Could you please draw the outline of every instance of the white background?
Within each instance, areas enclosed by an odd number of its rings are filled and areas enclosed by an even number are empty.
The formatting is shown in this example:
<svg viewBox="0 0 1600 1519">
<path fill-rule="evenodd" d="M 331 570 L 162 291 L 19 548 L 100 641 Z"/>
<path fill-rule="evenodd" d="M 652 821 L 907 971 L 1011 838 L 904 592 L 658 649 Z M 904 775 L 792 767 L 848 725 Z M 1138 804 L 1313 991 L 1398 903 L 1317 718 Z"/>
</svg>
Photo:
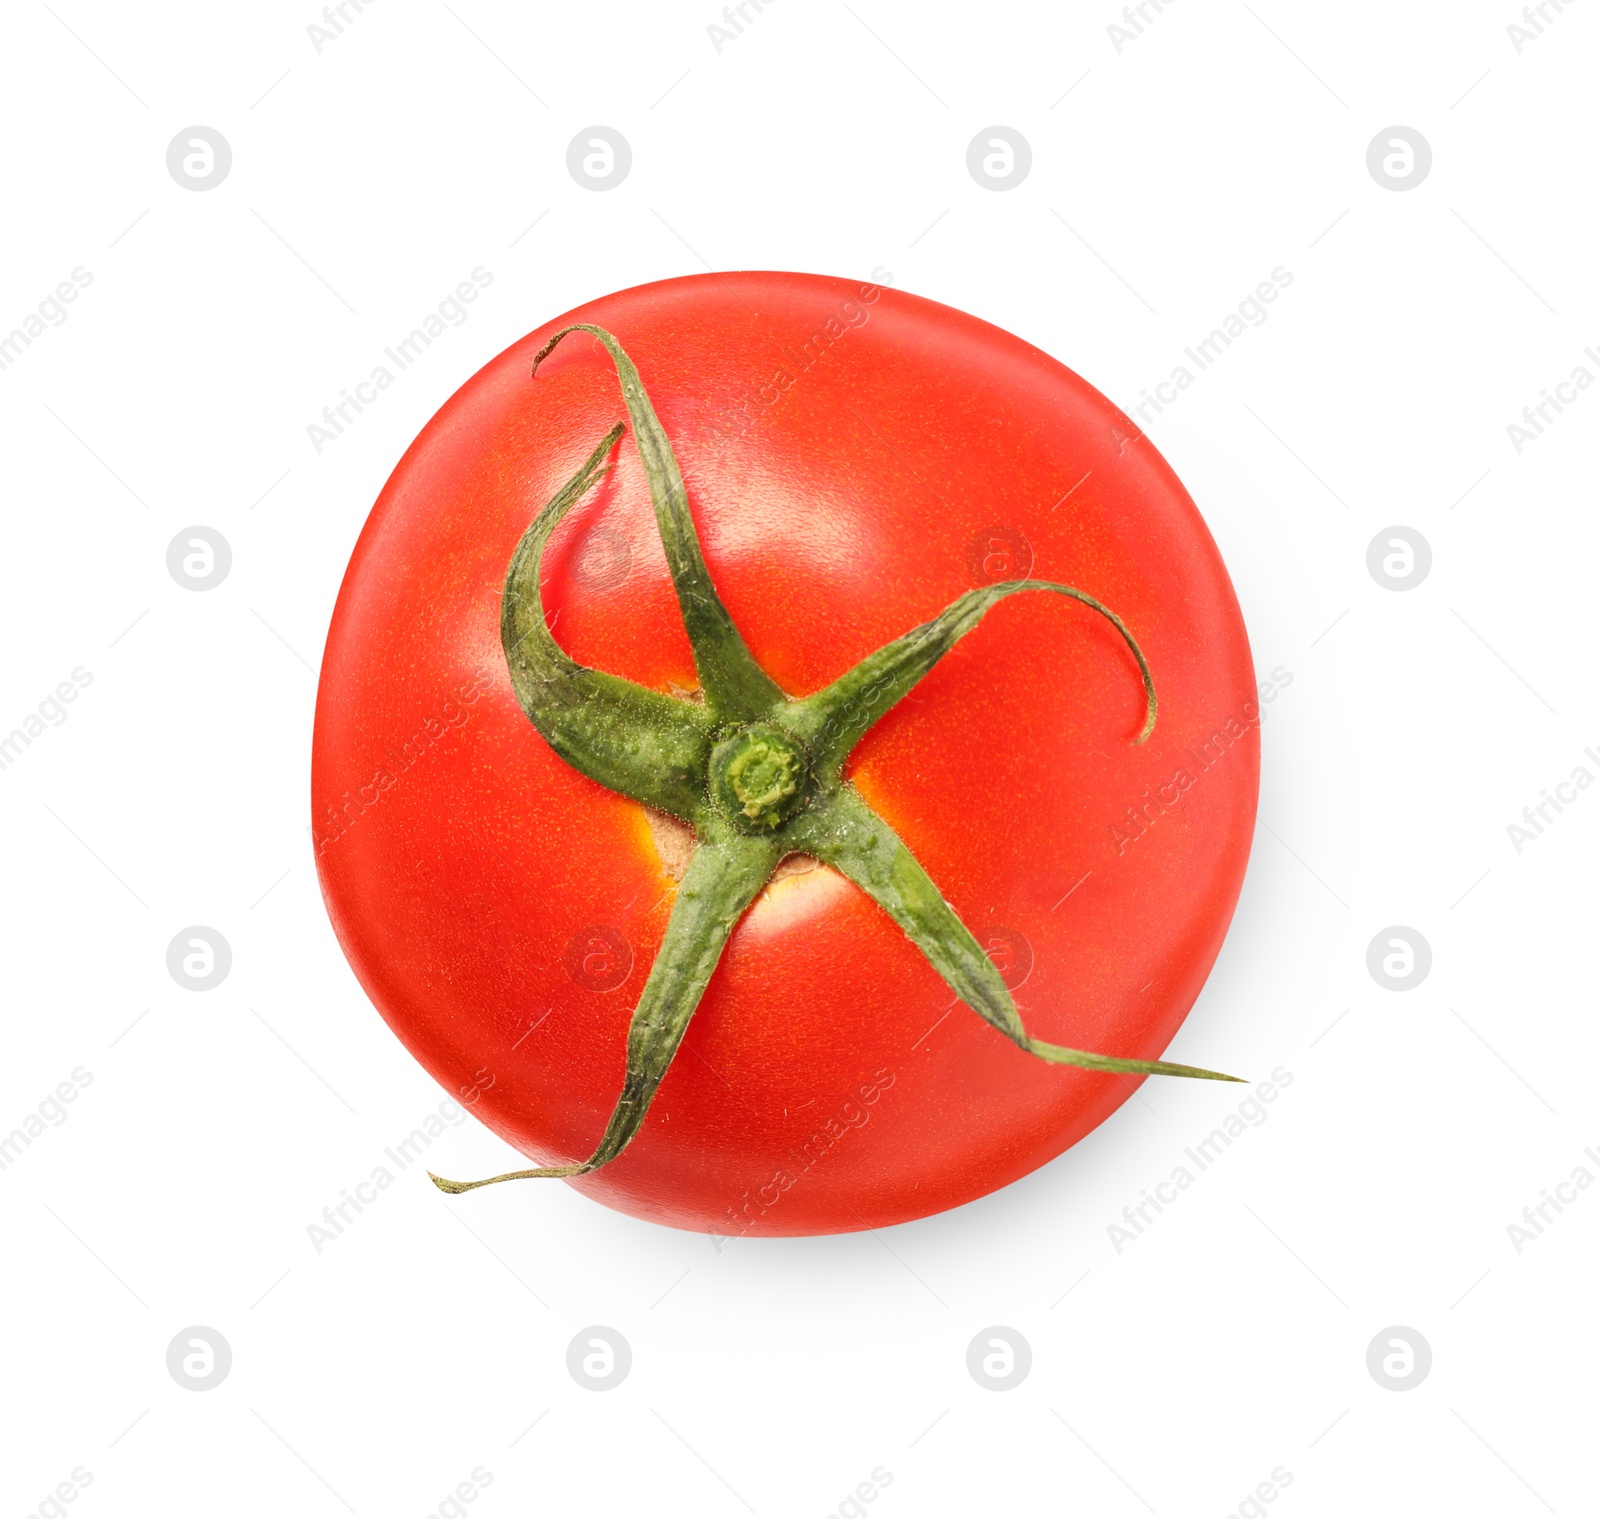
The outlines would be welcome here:
<svg viewBox="0 0 1600 1519">
<path fill-rule="evenodd" d="M 895 0 L 777 0 L 717 52 L 711 2 L 587 6 L 379 0 L 316 52 L 312 5 L 12 3 L 5 8 L 0 333 L 82 266 L 93 282 L 0 376 L 0 484 L 6 505 L 0 733 L 83 666 L 93 683 L 0 774 L 7 948 L 0 1135 L 82 1066 L 93 1080 L 0 1175 L 0 1514 L 426 1516 L 481 1466 L 470 1514 L 832 1515 L 876 1467 L 893 1473 L 865 1510 L 884 1519 L 987 1513 L 1129 1515 L 1592 1514 L 1598 1189 L 1585 1191 L 1518 1253 L 1506 1228 L 1597 1149 L 1593 854 L 1600 795 L 1588 790 L 1518 853 L 1506 829 L 1600 745 L 1593 667 L 1597 391 L 1586 392 L 1518 454 L 1506 428 L 1600 344 L 1594 282 L 1597 10 L 1571 4 L 1518 53 L 1511 0 L 1399 5 L 1181 0 L 1116 50 L 1111 2 L 942 9 Z M 556 1185 L 442 1199 L 414 1169 L 319 1255 L 306 1229 L 442 1098 L 370 1008 L 340 956 L 319 901 L 305 825 L 315 670 L 340 576 L 367 509 L 406 444 L 461 380 L 521 334 L 594 294 L 701 268 L 794 268 L 883 280 L 976 313 L 1043 346 L 1128 408 L 1278 265 L 1293 285 L 1148 431 L 1198 499 L 1234 577 L 1260 668 L 1294 674 L 1264 726 L 1262 822 L 1234 929 L 1185 1033 L 1189 1057 L 1294 1083 L 1212 1170 L 1120 1254 L 1107 1229 L 1236 1104 L 1212 1085 L 1156 1081 L 1077 1149 L 996 1197 L 878 1235 L 718 1244 L 616 1215 Z M 494 283 L 450 332 L 320 456 L 305 427 L 479 264 Z M 180 989 L 164 964 L 172 935 L 200 923 L 228 938 L 234 968 L 213 992 Z M 634 1369 L 614 1392 L 580 1388 L 564 1365 L 573 1334 L 599 1323 L 628 1339 Z M 234 165 L 217 189 L 189 192 L 166 169 L 167 143 L 194 123 L 225 135 Z M 1415 190 L 1386 190 L 1367 171 L 1368 142 L 1395 123 L 1427 137 L 1434 167 Z M 595 123 L 629 139 L 632 174 L 603 194 L 568 175 L 567 143 Z M 228 580 L 195 594 L 167 573 L 168 541 L 197 523 L 231 543 Z M 968 174 L 967 144 L 996 123 L 1032 144 L 1029 178 L 998 194 Z M 968 1376 L 966 1346 L 991 1324 L 1028 1340 L 1032 1374 L 1003 1394 Z M 168 1376 L 168 1341 L 196 1324 L 232 1345 L 231 1374 L 202 1394 Z M 1391 924 L 1428 939 L 1431 975 L 1399 994 L 1368 975 L 1367 944 Z M 1368 574 L 1368 542 L 1398 523 L 1432 545 L 1429 578 L 1397 593 Z M 1368 1374 L 1372 1337 L 1398 1324 L 1432 1346 L 1428 1379 L 1399 1393 Z M 428 1154 L 445 1175 L 488 1175 L 513 1157 L 470 1120 Z M 79 1466 L 93 1475 L 66 1508 L 38 1507 Z M 1279 1466 L 1293 1474 L 1267 1507 L 1240 1505 Z"/>
</svg>

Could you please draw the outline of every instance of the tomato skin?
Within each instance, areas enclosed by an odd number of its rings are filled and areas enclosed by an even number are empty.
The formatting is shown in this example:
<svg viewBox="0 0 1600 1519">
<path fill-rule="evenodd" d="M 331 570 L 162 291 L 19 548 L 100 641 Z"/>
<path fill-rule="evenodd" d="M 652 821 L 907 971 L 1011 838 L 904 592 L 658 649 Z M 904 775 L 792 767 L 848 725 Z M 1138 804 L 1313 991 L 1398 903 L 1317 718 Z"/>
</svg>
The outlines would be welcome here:
<svg viewBox="0 0 1600 1519">
<path fill-rule="evenodd" d="M 610 362 L 582 337 L 569 338 L 530 379 L 533 356 L 557 329 L 580 320 L 612 330 L 635 361 L 679 457 L 712 578 L 757 660 L 790 695 L 815 691 L 979 582 L 1029 573 L 1083 588 L 1120 614 L 1150 658 L 1161 706 L 1154 735 L 1135 747 L 1144 710 L 1137 672 L 1114 629 L 1086 609 L 1050 596 L 1016 596 L 994 610 L 860 744 L 849 774 L 1004 967 L 1030 1033 L 1075 1048 L 1150 1059 L 1162 1056 L 1211 969 L 1237 901 L 1253 830 L 1259 763 L 1255 678 L 1240 610 L 1214 542 L 1171 468 L 1110 402 L 1052 358 L 980 320 L 911 295 L 815 275 L 748 273 L 674 279 L 602 298 L 543 326 L 489 363 L 440 409 L 393 472 L 359 538 L 330 625 L 317 705 L 311 794 L 320 883 L 341 947 L 379 1012 L 434 1078 L 536 1165 L 587 1157 L 619 1093 L 628 1019 L 663 933 L 674 890 L 643 809 L 582 776 L 553 754 L 515 702 L 499 641 L 500 590 L 520 534 L 624 410 Z M 1137 1079 L 1042 1064 L 963 1007 L 875 903 L 820 866 L 772 882 L 738 926 L 640 1134 L 617 1160 L 569 1184 L 619 1210 L 682 1228 L 784 1236 L 879 1227 L 955 1207 L 1016 1180 L 1076 1143 L 1132 1094 Z M 575 659 L 663 690 L 692 690 L 694 671 L 631 436 L 614 470 L 557 530 L 545 558 L 544 597 L 557 638 Z M 1195 1043 L 1180 1058 L 1215 1064 Z"/>
</svg>

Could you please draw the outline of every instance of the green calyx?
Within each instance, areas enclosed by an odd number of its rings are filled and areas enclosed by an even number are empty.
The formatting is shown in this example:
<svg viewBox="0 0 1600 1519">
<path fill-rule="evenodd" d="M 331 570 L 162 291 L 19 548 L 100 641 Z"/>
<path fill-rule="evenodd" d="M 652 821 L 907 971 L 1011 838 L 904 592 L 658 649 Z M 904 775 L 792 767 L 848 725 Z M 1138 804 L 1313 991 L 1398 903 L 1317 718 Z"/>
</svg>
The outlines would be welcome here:
<svg viewBox="0 0 1600 1519">
<path fill-rule="evenodd" d="M 773 832 L 797 812 L 807 799 L 808 762 L 804 749 L 793 737 L 770 725 L 755 724 L 718 743 L 710 754 L 709 791 L 713 800 L 736 829 L 745 833 Z"/>
<path fill-rule="evenodd" d="M 1106 1072 L 1237 1081 L 1235 1077 L 1169 1062 L 1110 1056 L 1050 1044 L 1030 1036 L 996 967 L 908 849 L 842 774 L 854 746 L 994 605 L 1018 593 L 1047 592 L 1079 603 L 1113 624 L 1138 668 L 1147 706 L 1138 744 L 1154 729 L 1157 707 L 1152 671 L 1132 634 L 1116 614 L 1086 592 L 1050 581 L 1019 580 L 973 589 L 812 696 L 790 699 L 756 662 L 715 589 L 705 564 L 679 467 L 634 365 L 613 335 L 583 323 L 554 334 L 534 360 L 534 368 L 573 331 L 592 335 L 615 366 L 700 683 L 700 701 L 683 700 L 577 664 L 558 646 L 547 624 L 539 584 L 543 551 L 556 526 L 605 474 L 625 426 L 615 426 L 529 526 L 509 563 L 502 606 L 502 640 L 514 693 L 533 726 L 567 763 L 612 790 L 690 823 L 697 839 L 661 944 L 631 1019 L 621 1094 L 593 1153 L 577 1164 L 526 1169 L 476 1182 L 433 1181 L 452 1194 L 512 1178 L 581 1176 L 614 1159 L 636 1135 L 738 920 L 788 853 L 807 854 L 841 872 L 883 908 L 963 1002 L 1024 1051 L 1044 1061 Z"/>
</svg>

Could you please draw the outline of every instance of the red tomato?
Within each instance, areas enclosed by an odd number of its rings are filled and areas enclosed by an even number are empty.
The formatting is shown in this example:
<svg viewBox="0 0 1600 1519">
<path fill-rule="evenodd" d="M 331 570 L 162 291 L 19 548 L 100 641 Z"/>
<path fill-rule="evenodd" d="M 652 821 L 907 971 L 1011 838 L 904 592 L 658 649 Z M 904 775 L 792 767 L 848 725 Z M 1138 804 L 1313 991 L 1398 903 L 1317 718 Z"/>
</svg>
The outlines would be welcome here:
<svg viewBox="0 0 1600 1519">
<path fill-rule="evenodd" d="M 1120 614 L 1149 659 L 1161 708 L 1153 736 L 1136 746 L 1145 710 L 1138 670 L 1113 626 L 1084 606 L 1053 596 L 1017 596 L 996 607 L 859 743 L 846 772 L 996 961 L 1032 1036 L 1109 1055 L 1159 1058 L 1201 989 L 1232 917 L 1251 842 L 1258 777 L 1256 686 L 1241 614 L 1213 539 L 1171 468 L 1108 399 L 1036 347 L 973 317 L 909 294 L 813 275 L 748 273 L 674 279 L 598 299 L 521 340 L 467 381 L 430 422 L 393 473 L 360 536 L 332 618 L 318 696 L 312 782 L 318 871 L 336 934 L 361 983 L 395 1033 L 448 1091 L 536 1165 L 578 1162 L 591 1154 L 619 1096 L 630 1015 L 661 941 L 690 835 L 568 766 L 535 730 L 512 692 L 499 626 L 507 566 L 522 534 L 624 411 L 607 353 L 575 334 L 529 375 L 545 339 L 575 321 L 609 328 L 633 359 L 679 458 L 711 578 L 759 665 L 791 696 L 815 692 L 976 585 L 1030 575 L 1078 586 Z M 570 1183 L 610 1207 L 683 1228 L 782 1236 L 880 1227 L 954 1207 L 1016 1180 L 1076 1143 L 1131 1095 L 1138 1078 L 1041 1063 L 963 1005 L 878 904 L 833 869 L 792 858 L 739 921 L 638 1136 L 618 1158 Z M 556 638 L 572 659 L 664 692 L 691 693 L 697 678 L 631 432 L 610 474 L 558 526 L 543 560 L 543 600 Z"/>
</svg>

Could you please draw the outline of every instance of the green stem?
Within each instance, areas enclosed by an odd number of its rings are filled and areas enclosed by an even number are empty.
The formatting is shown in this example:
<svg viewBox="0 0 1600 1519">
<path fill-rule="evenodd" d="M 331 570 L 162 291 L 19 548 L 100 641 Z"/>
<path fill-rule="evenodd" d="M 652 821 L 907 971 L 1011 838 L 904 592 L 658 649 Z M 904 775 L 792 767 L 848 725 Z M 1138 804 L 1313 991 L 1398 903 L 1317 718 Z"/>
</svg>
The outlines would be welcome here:
<svg viewBox="0 0 1600 1519">
<path fill-rule="evenodd" d="M 777 864 L 781 846 L 771 838 L 753 838 L 724 830 L 698 844 L 681 883 L 664 938 L 630 1022 L 623 1089 L 595 1151 L 582 1163 L 516 1172 L 478 1182 L 450 1182 L 429 1173 L 441 1190 L 460 1193 L 498 1180 L 571 1177 L 592 1171 L 616 1157 L 636 1135 L 716 967 L 729 934 Z"/>
<path fill-rule="evenodd" d="M 798 821 L 790 838 L 794 846 L 836 868 L 879 904 L 919 949 L 958 997 L 1020 1048 L 1050 1062 L 1118 1073 L 1174 1075 L 1225 1081 L 1240 1079 L 1211 1071 L 1159 1061 L 1099 1055 L 1038 1041 L 1028 1034 L 999 971 L 894 830 L 868 806 L 853 787 L 846 786 Z"/>
<path fill-rule="evenodd" d="M 1024 592 L 1049 592 L 1084 604 L 1114 625 L 1139 667 L 1147 711 L 1135 744 L 1147 739 L 1158 716 L 1155 685 L 1145 654 L 1119 616 L 1087 592 L 1046 580 L 1012 581 L 967 592 L 935 617 L 875 652 L 818 694 L 791 701 L 757 664 L 717 593 L 704 561 L 676 458 L 632 362 L 612 334 L 586 323 L 558 331 L 538 353 L 533 369 L 573 330 L 594 335 L 615 367 L 652 498 L 656 519 L 705 701 L 685 701 L 579 665 L 559 647 L 547 626 L 539 583 L 544 548 L 559 521 L 606 472 L 604 461 L 624 430 L 614 428 L 523 534 L 507 571 L 501 635 L 514 692 L 531 722 L 565 761 L 606 788 L 689 821 L 699 840 L 630 1024 L 621 1093 L 593 1153 L 581 1163 L 526 1169 L 468 1184 L 433 1178 L 442 1191 L 460 1192 L 507 1179 L 577 1177 L 611 1161 L 635 1138 L 736 924 L 786 853 L 808 853 L 850 878 L 897 923 L 959 998 L 1025 1052 L 1048 1062 L 1108 1073 L 1155 1074 L 1227 1081 L 1240 1079 L 1187 1065 L 1104 1055 L 1047 1043 L 1029 1035 L 997 969 L 905 845 L 842 776 L 851 752 L 866 732 L 1002 599 Z"/>
<path fill-rule="evenodd" d="M 596 337 L 614 364 L 654 506 L 658 528 L 707 705 L 719 717 L 749 722 L 784 701 L 784 694 L 754 660 L 713 585 L 703 557 L 676 456 L 650 402 L 634 364 L 611 333 L 591 324 L 576 324 L 555 333 L 534 357 L 533 372 L 565 337 L 578 330 Z"/>
<path fill-rule="evenodd" d="M 1002 600 L 1022 592 L 1049 592 L 1081 603 L 1112 623 L 1138 664 L 1145 701 L 1144 723 L 1134 742 L 1142 745 L 1155 727 L 1158 706 L 1153 677 L 1143 651 L 1120 617 L 1091 595 L 1072 587 L 1038 579 L 1000 583 L 964 593 L 941 613 L 869 655 L 824 690 L 792 704 L 790 717 L 804 736 L 813 739 L 819 762 L 842 761 L 874 724 L 904 697 L 962 637 L 977 627 L 988 611 Z"/>
<path fill-rule="evenodd" d="M 502 599 L 501 634 L 512 686 L 521 707 L 547 742 L 568 763 L 604 786 L 691 821 L 700 802 L 701 780 L 709 756 L 708 717 L 702 709 L 618 677 L 581 666 L 558 646 L 547 625 L 540 582 L 544 546 L 562 518 L 608 471 L 601 464 L 625 430 L 618 423 L 540 513 L 522 537 L 510 563 Z"/>
</svg>

